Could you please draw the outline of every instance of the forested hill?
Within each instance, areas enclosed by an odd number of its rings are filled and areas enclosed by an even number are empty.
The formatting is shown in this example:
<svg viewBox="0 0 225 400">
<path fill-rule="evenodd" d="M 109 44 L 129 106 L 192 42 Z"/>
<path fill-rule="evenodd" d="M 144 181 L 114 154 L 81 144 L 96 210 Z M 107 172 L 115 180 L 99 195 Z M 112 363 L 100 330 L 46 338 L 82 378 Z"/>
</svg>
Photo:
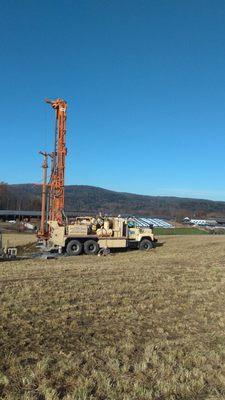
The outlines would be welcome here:
<svg viewBox="0 0 225 400">
<path fill-rule="evenodd" d="M 67 211 L 75 211 L 85 213 L 95 213 L 100 212 L 117 215 L 122 214 L 169 217 L 196 216 L 194 217 L 225 216 L 225 202 L 196 199 L 174 197 L 154 196 L 138 195 L 134 194 L 117 192 L 96 187 L 81 185 L 66 186 L 65 203 L 65 207 Z M 40 210 L 41 200 L 41 187 L 31 184 L 25 184 L 9 185 L 2 183 L 0 186 L 0 209 Z"/>
</svg>

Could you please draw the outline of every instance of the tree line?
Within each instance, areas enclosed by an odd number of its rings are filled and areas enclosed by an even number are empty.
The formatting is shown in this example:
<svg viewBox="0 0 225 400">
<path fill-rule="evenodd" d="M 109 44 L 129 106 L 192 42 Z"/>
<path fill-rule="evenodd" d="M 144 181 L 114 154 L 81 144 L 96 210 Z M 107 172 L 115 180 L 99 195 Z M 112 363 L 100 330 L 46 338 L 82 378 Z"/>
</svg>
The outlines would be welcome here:
<svg viewBox="0 0 225 400">
<path fill-rule="evenodd" d="M 41 208 L 41 203 L 40 194 L 35 194 L 30 191 L 29 190 L 25 192 L 23 191 L 19 191 L 16 186 L 7 184 L 6 182 L 1 181 L 0 184 L 0 209 L 5 210 L 40 210 Z"/>
<path fill-rule="evenodd" d="M 225 215 L 225 202 L 218 202 L 214 201 L 185 198 L 154 196 L 144 196 L 127 193 L 116 192 L 100 188 L 82 185 L 71 185 L 65 187 L 65 210 L 80 213 L 84 213 L 94 215 L 100 212 L 110 215 L 128 215 L 176 218 L 179 222 L 185 217 L 189 217 L 202 218 Z M 18 184 L 12 185 L 2 181 L 0 184 L 0 209 L 5 210 L 29 210 L 41 211 L 41 186 L 30 184 Z"/>
</svg>

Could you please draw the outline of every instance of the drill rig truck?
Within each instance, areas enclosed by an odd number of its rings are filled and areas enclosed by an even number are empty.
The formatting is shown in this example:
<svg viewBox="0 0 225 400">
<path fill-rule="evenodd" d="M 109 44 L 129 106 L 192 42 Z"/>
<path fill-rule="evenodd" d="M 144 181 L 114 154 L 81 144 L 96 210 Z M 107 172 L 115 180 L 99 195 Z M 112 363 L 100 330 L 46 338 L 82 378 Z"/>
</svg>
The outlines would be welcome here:
<svg viewBox="0 0 225 400">
<path fill-rule="evenodd" d="M 96 216 L 77 217 L 69 222 L 64 212 L 64 195 L 65 189 L 64 185 L 65 165 L 65 160 L 67 152 L 65 143 L 66 133 L 66 125 L 67 105 L 66 101 L 59 99 L 55 100 L 45 100 L 56 110 L 56 120 L 55 147 L 53 153 L 39 152 L 44 156 L 43 165 L 42 205 L 41 226 L 37 237 L 42 238 L 45 245 L 48 250 L 57 250 L 62 253 L 66 253 L 69 255 L 79 255 L 83 253 L 90 255 L 95 254 L 106 249 L 119 248 L 136 248 L 147 251 L 153 248 L 157 240 L 154 237 L 152 224 L 146 227 L 138 226 L 137 222 L 131 218 L 113 217 L 104 216 L 100 215 Z M 48 159 L 51 158 L 51 169 L 50 180 L 47 184 L 47 179 Z"/>
</svg>

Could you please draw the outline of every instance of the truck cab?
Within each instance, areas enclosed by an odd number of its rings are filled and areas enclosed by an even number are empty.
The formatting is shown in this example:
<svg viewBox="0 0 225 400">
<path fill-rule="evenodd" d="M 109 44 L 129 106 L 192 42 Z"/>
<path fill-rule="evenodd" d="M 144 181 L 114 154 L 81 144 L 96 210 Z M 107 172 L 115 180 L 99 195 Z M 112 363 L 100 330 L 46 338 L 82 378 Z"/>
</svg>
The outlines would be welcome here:
<svg viewBox="0 0 225 400">
<path fill-rule="evenodd" d="M 127 226 L 128 224 L 128 231 L 129 247 L 139 248 L 141 250 L 148 250 L 152 249 L 157 241 L 155 237 L 154 236 L 153 229 L 153 225 L 143 226 L 145 227 L 139 226 L 138 222 L 131 218 L 132 219 L 128 219 Z"/>
</svg>

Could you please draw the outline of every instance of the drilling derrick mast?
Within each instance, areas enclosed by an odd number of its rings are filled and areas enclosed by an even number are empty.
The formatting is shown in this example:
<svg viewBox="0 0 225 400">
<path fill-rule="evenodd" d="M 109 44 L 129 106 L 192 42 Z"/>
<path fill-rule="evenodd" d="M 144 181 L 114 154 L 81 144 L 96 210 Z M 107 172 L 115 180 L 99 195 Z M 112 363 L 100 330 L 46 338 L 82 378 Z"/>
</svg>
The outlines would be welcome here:
<svg viewBox="0 0 225 400">
<path fill-rule="evenodd" d="M 63 225 L 64 215 L 64 197 L 65 187 L 64 183 L 65 169 L 65 160 L 67 152 L 65 138 L 66 140 L 66 120 L 67 102 L 61 99 L 51 100 L 46 99 L 46 102 L 49 103 L 56 112 L 56 120 L 55 143 L 55 148 L 53 153 L 51 153 L 52 164 L 50 181 L 48 187 L 49 185 L 49 215 L 48 219 L 51 221 L 57 221 L 59 225 Z"/>
</svg>

